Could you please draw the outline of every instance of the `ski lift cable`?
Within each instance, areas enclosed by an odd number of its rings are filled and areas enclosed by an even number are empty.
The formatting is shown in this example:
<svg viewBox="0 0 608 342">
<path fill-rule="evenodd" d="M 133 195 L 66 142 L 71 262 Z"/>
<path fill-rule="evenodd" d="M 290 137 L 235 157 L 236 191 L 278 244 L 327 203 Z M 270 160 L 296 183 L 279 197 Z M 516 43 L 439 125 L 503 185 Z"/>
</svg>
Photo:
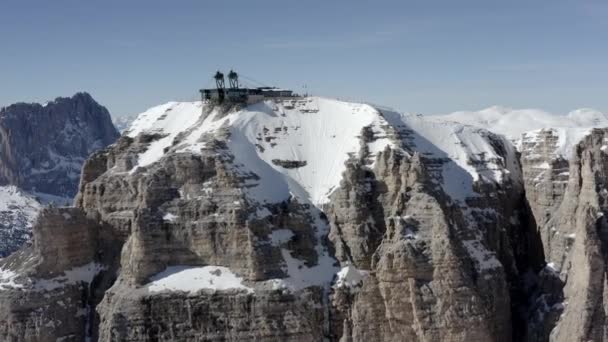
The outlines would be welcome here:
<svg viewBox="0 0 608 342">
<path fill-rule="evenodd" d="M 268 85 L 262 82 L 256 80 L 252 78 L 242 74 L 243 73 L 238 74 L 243 78 L 253 83 L 255 83 L 264 87 L 268 87 Z"/>
</svg>

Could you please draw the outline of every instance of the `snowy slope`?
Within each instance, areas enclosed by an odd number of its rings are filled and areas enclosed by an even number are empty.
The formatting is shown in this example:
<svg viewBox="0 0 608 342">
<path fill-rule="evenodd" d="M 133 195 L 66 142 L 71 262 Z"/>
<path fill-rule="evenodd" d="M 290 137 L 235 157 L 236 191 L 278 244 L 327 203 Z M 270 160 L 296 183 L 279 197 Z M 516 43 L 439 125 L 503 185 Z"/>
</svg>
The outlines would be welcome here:
<svg viewBox="0 0 608 342">
<path fill-rule="evenodd" d="M 252 106 L 249 111 L 242 113 L 232 126 L 232 137 L 230 145 L 238 161 L 244 165 L 254 165 L 256 174 L 268 174 L 261 180 L 268 184 L 264 187 L 271 188 L 276 176 L 282 177 L 290 192 L 298 197 L 307 199 L 316 204 L 326 203 L 331 192 L 338 186 L 345 168 L 345 163 L 351 154 L 357 154 L 361 148 L 359 138 L 363 127 L 370 126 L 377 130 L 387 123 L 374 108 L 364 105 L 314 98 L 309 100 L 311 104 L 320 111 L 313 113 L 303 113 L 296 109 L 288 109 L 281 105 L 276 105 L 275 110 L 267 103 Z M 286 168 L 276 165 L 276 160 L 302 162 L 307 164 L 296 168 Z M 387 139 L 382 139 L 372 146 L 372 154 L 392 143 Z M 250 149 L 257 144 L 254 155 Z M 267 200 L 279 199 L 270 195 Z M 269 165 L 274 170 L 264 170 Z"/>
<path fill-rule="evenodd" d="M 135 172 L 160 160 L 168 152 L 196 153 L 205 147 L 204 136 L 217 134 L 222 127 L 230 133 L 227 141 L 230 151 L 235 158 L 235 166 L 245 174 L 252 173 L 258 176 L 247 190 L 251 198 L 261 202 L 278 202 L 294 196 L 303 201 L 319 206 L 327 202 L 330 194 L 338 187 L 348 159 L 361 151 L 361 134 L 364 127 L 370 128 L 376 139 L 367 146 L 372 158 L 388 145 L 405 149 L 406 154 L 420 153 L 427 157 L 445 160 L 442 171 L 445 189 L 455 201 L 472 195 L 472 184 L 476 181 L 502 182 L 505 176 L 515 176 L 517 169 L 513 150 L 505 158 L 496 152 L 485 131 L 457 123 L 441 122 L 379 109 L 366 104 L 351 103 L 316 97 L 311 97 L 296 101 L 276 102 L 268 101 L 255 104 L 237 112 L 222 114 L 214 110 L 205 115 L 201 102 L 184 103 L 172 102 L 150 109 L 139 116 L 126 133 L 133 138 L 141 133 L 158 134 L 160 138 L 152 142 L 146 151 L 139 155 L 139 163 L 130 172 Z M 404 142 L 395 138 L 395 131 L 401 131 L 409 137 Z"/>
<path fill-rule="evenodd" d="M 504 135 L 513 141 L 519 148 L 523 134 L 528 139 L 533 139 L 543 129 L 552 129 L 559 138 L 558 147 L 554 153 L 568 159 L 574 146 L 594 127 L 608 127 L 608 115 L 592 109 L 581 109 L 573 111 L 565 115 L 558 115 L 535 109 L 528 109 L 516 110 L 508 108 L 495 106 L 479 111 L 460 111 L 445 115 L 428 116 L 429 120 L 440 121 L 452 121 L 487 129 L 496 133 Z"/>
<path fill-rule="evenodd" d="M 508 179 L 518 182 L 521 177 L 515 150 L 508 141 L 503 143 L 506 148 L 506 155 L 502 156 L 493 148 L 489 133 L 485 130 L 453 122 L 430 121 L 426 117 L 411 115 L 401 115 L 399 119 L 413 132 L 414 150 L 424 155 L 445 160 L 441 171 L 444 191 L 455 200 L 464 201 L 466 197 L 476 196 L 472 190 L 474 182 L 478 181 L 495 183 L 499 184 Z M 506 140 L 501 137 L 493 136 L 492 139 Z"/>
<path fill-rule="evenodd" d="M 53 204 L 58 206 L 71 205 L 72 199 L 41 193 L 32 193 L 24 191 L 14 186 L 0 186 L 0 258 L 4 257 L 16 250 L 30 239 L 31 235 L 31 229 L 39 213 L 45 205 Z"/>
<path fill-rule="evenodd" d="M 40 205 L 36 199 L 22 191 L 18 189 L 14 186 L 4 186 L 0 188 L 0 212 L 5 212 L 10 211 L 16 209 L 20 209 L 26 216 L 30 217 L 34 217 L 37 213 L 40 208 Z"/>
<path fill-rule="evenodd" d="M 366 104 L 345 102 L 317 97 L 308 97 L 302 99 L 286 101 L 265 101 L 232 111 L 199 102 L 172 102 L 152 108 L 139 116 L 125 133 L 132 138 L 144 133 L 151 136 L 149 145 L 137 157 L 137 162 L 129 172 L 133 174 L 144 173 L 171 154 L 227 153 L 234 172 L 241 175 L 245 185 L 242 190 L 252 206 L 258 205 L 258 212 L 264 213 L 264 203 L 277 203 L 293 198 L 307 207 L 315 229 L 317 262 L 313 267 L 294 256 L 287 245 L 294 233 L 287 229 L 275 231 L 269 236 L 272 244 L 280 249 L 287 277 L 268 280 L 265 285 L 275 289 L 299 290 L 313 285 L 320 286 L 330 284 L 336 276 L 344 286 L 356 286 L 364 274 L 355 270 L 340 270 L 326 245 L 322 243 L 330 231 L 326 220 L 321 219 L 323 209 L 333 191 L 339 187 L 349 159 L 364 160 L 373 169 L 376 155 L 389 146 L 411 156 L 417 154 L 427 160 L 431 179 L 450 196 L 454 203 L 464 205 L 467 198 L 479 195 L 474 191 L 476 182 L 498 183 L 521 180 L 515 150 L 504 138 L 484 130 L 459 123 L 429 120 L 423 117 L 403 114 Z M 149 291 L 183 291 L 190 292 L 206 289 L 248 289 L 231 270 L 212 265 L 201 267 L 178 265 L 156 275 L 147 287 Z M 165 213 L 164 220 L 171 222 L 176 217 Z M 488 259 L 486 254 L 479 254 L 479 259 Z M 212 141 L 219 140 L 225 143 L 219 146 Z M 473 253 L 480 249 L 472 246 Z"/>
<path fill-rule="evenodd" d="M 4 186 L 0 188 L 0 258 L 5 256 L 15 248 L 15 246 L 19 246 L 30 238 L 31 228 L 42 206 L 33 196 L 25 193 L 13 186 Z"/>
</svg>

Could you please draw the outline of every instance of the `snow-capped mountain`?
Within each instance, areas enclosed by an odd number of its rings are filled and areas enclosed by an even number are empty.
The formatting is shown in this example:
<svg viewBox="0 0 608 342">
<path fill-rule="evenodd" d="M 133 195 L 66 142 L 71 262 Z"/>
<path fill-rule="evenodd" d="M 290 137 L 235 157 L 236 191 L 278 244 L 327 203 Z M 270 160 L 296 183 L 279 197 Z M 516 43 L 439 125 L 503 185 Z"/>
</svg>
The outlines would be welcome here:
<svg viewBox="0 0 608 342">
<path fill-rule="evenodd" d="M 514 141 L 517 147 L 521 148 L 523 140 L 534 140 L 543 131 L 551 130 L 559 139 L 554 153 L 566 159 L 570 158 L 574 146 L 595 127 L 608 127 L 608 114 L 602 113 L 596 110 L 586 108 L 573 111 L 565 115 L 559 115 L 536 109 L 513 109 L 499 106 L 495 106 L 478 111 L 460 111 L 445 115 L 428 116 L 430 120 L 447 121 L 452 121 L 483 128 L 505 136 Z"/>
<path fill-rule="evenodd" d="M 82 164 L 90 154 L 114 142 L 119 135 L 111 122 L 108 111 L 100 105 L 87 93 L 79 93 L 70 98 L 58 98 L 45 104 L 27 103 L 18 103 L 0 109 L 0 213 L 4 219 L 0 223 L 0 235 L 4 237 L 0 249 L 0 258 L 18 247 L 29 237 L 31 225 L 42 206 L 51 203 L 58 205 L 70 204 L 77 191 Z"/>
<path fill-rule="evenodd" d="M 229 149 L 235 157 L 235 164 L 259 176 L 258 185 L 250 191 L 261 202 L 277 202 L 293 196 L 316 205 L 326 203 L 333 190 L 338 187 L 348 159 L 358 154 L 361 148 L 361 129 L 368 128 L 371 140 L 366 146 L 367 159 L 372 160 L 387 147 L 402 148 L 409 154 L 419 153 L 427 157 L 447 160 L 439 172 L 446 181 L 443 185 L 453 199 L 463 199 L 471 193 L 473 181 L 503 182 L 504 167 L 516 174 L 516 159 L 513 152 L 503 156 L 498 156 L 486 134 L 480 130 L 457 123 L 434 121 L 415 115 L 402 114 L 388 110 L 381 110 L 366 104 L 351 103 L 317 97 L 310 97 L 303 100 L 281 103 L 264 102 L 249 106 L 246 111 L 236 111 L 226 115 L 219 108 L 206 113 L 201 102 L 171 102 L 151 109 L 139 115 L 125 134 L 134 138 L 141 134 L 156 134 L 163 137 L 152 142 L 143 153 L 139 154 L 130 172 L 136 172 L 138 168 L 152 165 L 168 154 L 187 152 L 197 154 L 208 146 L 203 137 L 211 136 L 224 127 L 230 127 Z M 398 140 L 399 135 L 408 137 L 403 141 Z"/>
<path fill-rule="evenodd" d="M 171 102 L 141 113 L 115 144 L 90 156 L 82 167 L 82 181 L 73 207 L 46 209 L 33 227 L 34 245 L 0 261 L 0 340 L 18 336 L 42 336 L 48 340 L 153 340 L 452 341 L 590 341 L 603 332 L 605 315 L 588 315 L 604 307 L 605 261 L 601 231 L 608 231 L 605 181 L 608 174 L 608 129 L 593 129 L 581 139 L 569 161 L 554 152 L 574 143 L 560 138 L 553 130 L 588 129 L 586 123 L 602 123 L 602 115 L 582 110 L 565 118 L 497 108 L 481 113 L 460 114 L 445 118 L 402 114 L 376 106 L 317 97 L 266 100 L 257 103 Z M 521 127 L 542 129 L 534 137 L 513 138 Z M 501 128 L 510 138 L 456 120 Z M 563 125 L 555 129 L 543 129 L 548 124 Z M 514 117 L 529 123 L 513 123 Z"/>
<path fill-rule="evenodd" d="M 137 117 L 138 116 L 112 116 L 112 121 L 117 130 L 120 132 L 127 130 L 132 123 Z"/>
<path fill-rule="evenodd" d="M 35 235 L 45 242 L 20 259 L 34 261 L 0 264 L 0 284 L 9 294 L 17 288 L 27 297 L 34 296 L 39 284 L 57 281 L 37 278 L 38 273 L 53 276 L 94 264 L 101 272 L 84 298 L 71 281 L 61 289 L 47 291 L 37 307 L 60 301 L 70 304 L 54 315 L 42 314 L 44 333 L 59 339 L 69 332 L 83 338 L 90 331 L 74 328 L 72 319 L 82 302 L 97 303 L 98 320 L 85 322 L 79 315 L 80 325 L 90 324 L 100 340 L 111 340 L 116 333 L 134 340 L 147 340 L 151 331 L 139 322 L 158 322 L 160 327 L 181 326 L 180 331 L 156 332 L 172 340 L 230 338 L 237 340 L 270 336 L 274 340 L 323 340 L 323 336 L 357 338 L 370 326 L 370 340 L 385 340 L 397 333 L 404 340 L 415 340 L 424 332 L 427 340 L 455 339 L 467 325 L 466 335 L 481 341 L 492 333 L 489 327 L 497 319 L 499 333 L 510 334 L 508 286 L 503 265 L 515 263 L 507 231 L 518 222 L 522 183 L 515 150 L 507 139 L 479 128 L 451 122 L 436 122 L 367 105 L 314 97 L 287 100 L 265 101 L 246 106 L 195 102 L 165 104 L 145 111 L 113 146 L 92 156 L 83 166 L 83 182 L 75 201 L 76 208 L 51 210 L 34 228 Z M 429 287 L 451 306 L 474 314 L 446 319 L 443 310 L 426 301 L 420 310 L 399 303 L 391 293 L 400 293 L 399 298 L 418 298 Z M 419 333 L 408 328 L 408 322 L 375 319 L 390 316 L 389 312 L 427 316 Z M 175 314 L 188 302 L 194 309 L 192 318 L 186 321 Z M 83 248 L 61 254 L 62 247 L 75 241 Z M 12 296 L 1 297 L 0 308 L 13 306 Z M 229 314 L 225 319 L 206 319 L 197 312 L 212 316 Z M 432 323 L 440 321 L 446 332 L 433 331 Z M 411 276 L 426 278 L 425 284 L 406 281 Z M 11 329 L 17 335 L 28 326 L 26 322 Z M 154 314 L 142 309 L 142 303 L 155 306 Z M 46 255 L 58 256 L 60 262 L 48 263 Z M 375 308 L 373 314 L 362 314 L 358 308 Z M 503 244 L 485 242 L 499 235 Z M 538 262 L 532 257 L 523 268 Z M 447 295 L 457 286 L 459 295 Z"/>
</svg>

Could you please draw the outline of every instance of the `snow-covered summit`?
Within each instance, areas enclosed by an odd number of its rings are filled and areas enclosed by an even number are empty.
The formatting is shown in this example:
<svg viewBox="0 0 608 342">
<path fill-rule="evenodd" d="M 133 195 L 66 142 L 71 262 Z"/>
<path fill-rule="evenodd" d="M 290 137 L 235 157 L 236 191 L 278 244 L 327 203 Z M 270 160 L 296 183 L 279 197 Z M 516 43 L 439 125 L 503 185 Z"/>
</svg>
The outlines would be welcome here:
<svg viewBox="0 0 608 342">
<path fill-rule="evenodd" d="M 497 137 L 485 131 L 457 123 L 432 121 L 423 117 L 403 114 L 377 108 L 368 104 L 352 103 L 317 97 L 310 97 L 296 100 L 261 102 L 227 114 L 200 102 L 171 102 L 151 109 L 139 115 L 126 132 L 128 136 L 135 137 L 142 133 L 156 134 L 159 138 L 151 142 L 145 151 L 138 156 L 138 163 L 130 172 L 145 172 L 145 168 L 159 161 L 168 153 L 198 153 L 205 148 L 210 136 L 218 137 L 220 132 L 229 132 L 226 144 L 234 158 L 234 165 L 245 173 L 252 172 L 258 177 L 247 190 L 250 196 L 261 202 L 278 202 L 293 196 L 317 206 L 328 202 L 328 197 L 339 185 L 348 159 L 360 155 L 364 143 L 370 160 L 374 160 L 376 155 L 388 146 L 400 149 L 409 154 L 419 153 L 427 158 L 435 158 L 442 161 L 440 173 L 444 190 L 455 200 L 462 200 L 471 194 L 474 181 L 499 182 L 518 173 L 514 153 L 495 150 Z M 364 130 L 371 132 L 372 137 L 362 141 Z"/>
<path fill-rule="evenodd" d="M 555 154 L 568 159 L 574 146 L 594 127 L 608 127 L 608 115 L 593 109 L 579 109 L 571 112 L 566 115 L 559 115 L 536 109 L 513 109 L 496 106 L 477 111 L 460 111 L 445 115 L 427 116 L 432 121 L 451 121 L 484 128 L 507 137 L 513 141 L 519 148 L 523 139 L 531 140 L 542 130 L 552 130 L 559 140 Z"/>
</svg>

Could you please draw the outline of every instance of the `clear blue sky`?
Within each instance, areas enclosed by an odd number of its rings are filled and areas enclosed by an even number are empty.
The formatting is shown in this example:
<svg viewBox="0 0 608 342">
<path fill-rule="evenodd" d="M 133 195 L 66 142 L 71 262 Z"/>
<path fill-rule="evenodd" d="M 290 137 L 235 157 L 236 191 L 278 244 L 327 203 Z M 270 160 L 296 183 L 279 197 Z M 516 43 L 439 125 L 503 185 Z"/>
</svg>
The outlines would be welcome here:
<svg viewBox="0 0 608 342">
<path fill-rule="evenodd" d="M 169 100 L 193 100 L 197 98 L 197 89 L 210 85 L 210 75 L 219 68 L 227 71 L 231 68 L 266 84 L 293 88 L 299 92 L 305 83 L 313 94 L 367 101 L 390 106 L 405 111 L 429 114 L 481 108 L 496 104 L 514 107 L 533 107 L 561 113 L 584 106 L 608 112 L 608 0 L 556 0 L 334 1 L 249 1 L 158 0 L 48 1 L 8 0 L 0 2 L 0 106 L 19 101 L 43 101 L 83 90 L 89 92 L 115 115 L 133 114 Z"/>
</svg>

